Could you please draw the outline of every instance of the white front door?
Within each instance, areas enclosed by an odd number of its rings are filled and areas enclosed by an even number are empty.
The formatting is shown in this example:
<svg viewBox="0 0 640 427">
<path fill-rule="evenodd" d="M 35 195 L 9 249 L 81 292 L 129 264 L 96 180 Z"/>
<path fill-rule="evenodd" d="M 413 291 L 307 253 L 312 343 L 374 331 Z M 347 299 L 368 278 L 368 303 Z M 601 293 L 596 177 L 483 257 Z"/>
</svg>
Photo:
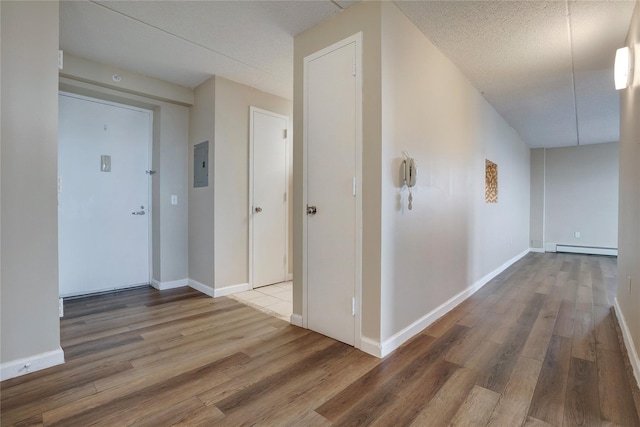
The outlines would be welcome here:
<svg viewBox="0 0 640 427">
<path fill-rule="evenodd" d="M 150 223 L 150 178 L 146 171 L 150 169 L 150 151 L 152 120 L 152 112 L 100 100 L 60 93 L 59 98 L 59 133 L 58 156 L 59 182 L 58 206 L 59 254 L 59 284 L 61 296 L 79 295 L 150 283 L 149 227 Z"/>
<path fill-rule="evenodd" d="M 359 103 L 361 86 L 356 71 L 359 47 L 359 37 L 353 37 L 305 58 L 305 92 L 306 189 L 306 273 L 307 307 L 306 316 L 308 328 L 349 344 L 357 346 L 359 338 L 356 319 L 358 287 L 360 275 L 360 204 L 358 182 L 358 163 L 360 159 Z"/>
<path fill-rule="evenodd" d="M 287 245 L 287 140 L 288 117 L 252 107 L 250 107 L 250 138 L 252 171 L 251 184 L 250 216 L 252 227 L 250 252 L 252 269 L 252 287 L 258 287 L 285 281 L 287 277 L 287 261 L 286 257 Z"/>
</svg>

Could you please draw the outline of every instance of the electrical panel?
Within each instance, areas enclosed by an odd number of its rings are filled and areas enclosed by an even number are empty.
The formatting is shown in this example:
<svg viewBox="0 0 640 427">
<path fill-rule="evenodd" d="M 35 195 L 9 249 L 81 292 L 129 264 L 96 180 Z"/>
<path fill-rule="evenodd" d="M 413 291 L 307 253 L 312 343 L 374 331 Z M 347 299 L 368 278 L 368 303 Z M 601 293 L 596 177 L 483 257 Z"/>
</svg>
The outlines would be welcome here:
<svg viewBox="0 0 640 427">
<path fill-rule="evenodd" d="M 204 141 L 194 146 L 194 188 L 203 187 L 208 187 L 208 177 L 209 161 L 208 157 L 209 145 L 209 141 Z"/>
</svg>

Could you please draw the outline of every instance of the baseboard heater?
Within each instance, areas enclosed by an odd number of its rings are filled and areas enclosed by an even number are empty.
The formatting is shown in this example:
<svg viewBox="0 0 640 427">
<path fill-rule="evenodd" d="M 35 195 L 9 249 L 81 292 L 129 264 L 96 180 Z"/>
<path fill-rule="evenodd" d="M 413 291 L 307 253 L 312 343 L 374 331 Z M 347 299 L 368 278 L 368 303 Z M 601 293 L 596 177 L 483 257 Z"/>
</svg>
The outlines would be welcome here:
<svg viewBox="0 0 640 427">
<path fill-rule="evenodd" d="M 585 254 L 597 255 L 616 256 L 618 255 L 618 249 L 616 248 L 593 247 L 565 245 L 556 244 L 556 252 L 570 253 Z"/>
</svg>

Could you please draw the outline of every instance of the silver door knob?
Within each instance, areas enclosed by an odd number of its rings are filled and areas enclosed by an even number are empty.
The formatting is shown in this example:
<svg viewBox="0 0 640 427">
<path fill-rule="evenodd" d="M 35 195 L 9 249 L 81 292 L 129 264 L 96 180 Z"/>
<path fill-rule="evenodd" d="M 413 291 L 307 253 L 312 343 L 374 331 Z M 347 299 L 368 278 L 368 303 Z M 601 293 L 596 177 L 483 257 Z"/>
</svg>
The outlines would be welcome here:
<svg viewBox="0 0 640 427">
<path fill-rule="evenodd" d="M 132 215 L 145 215 L 144 206 L 141 205 L 140 208 L 142 210 L 138 211 L 132 212 Z"/>
<path fill-rule="evenodd" d="M 317 209 L 316 206 L 311 206 L 307 205 L 307 215 L 314 215 L 317 213 Z"/>
<path fill-rule="evenodd" d="M 255 212 L 258 213 L 262 212 L 262 208 L 260 207 L 255 207 Z"/>
</svg>

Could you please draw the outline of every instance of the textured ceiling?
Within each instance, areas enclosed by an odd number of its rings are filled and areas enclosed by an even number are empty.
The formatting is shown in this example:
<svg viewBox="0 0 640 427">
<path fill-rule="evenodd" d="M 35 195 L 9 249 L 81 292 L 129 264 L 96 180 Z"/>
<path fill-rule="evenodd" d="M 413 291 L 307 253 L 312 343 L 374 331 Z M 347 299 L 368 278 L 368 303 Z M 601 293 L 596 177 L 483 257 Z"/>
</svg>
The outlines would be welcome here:
<svg viewBox="0 0 640 427">
<path fill-rule="evenodd" d="M 398 1 L 397 5 L 463 72 L 531 147 L 549 147 L 619 141 L 619 99 L 613 85 L 613 61 L 616 48 L 623 46 L 635 3 L 631 1 L 468 1 Z"/>
<path fill-rule="evenodd" d="M 613 89 L 612 72 L 615 49 L 623 45 L 635 2 L 631 1 L 395 1 L 400 8 L 463 72 L 531 147 L 546 147 L 618 141 L 618 93 Z M 292 100 L 293 36 L 329 18 L 355 2 L 346 1 L 85 1 L 61 1 L 61 49 L 75 55 L 193 88 L 216 74 Z"/>
</svg>

